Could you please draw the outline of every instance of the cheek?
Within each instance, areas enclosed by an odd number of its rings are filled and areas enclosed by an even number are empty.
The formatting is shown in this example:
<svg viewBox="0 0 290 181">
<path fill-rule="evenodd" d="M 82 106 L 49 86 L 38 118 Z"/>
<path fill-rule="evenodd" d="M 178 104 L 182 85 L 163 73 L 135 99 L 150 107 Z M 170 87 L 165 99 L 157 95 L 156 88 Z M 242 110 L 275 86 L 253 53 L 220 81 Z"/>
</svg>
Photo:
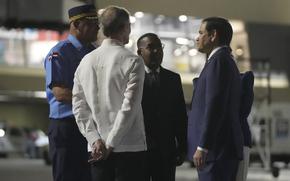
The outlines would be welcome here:
<svg viewBox="0 0 290 181">
<path fill-rule="evenodd" d="M 206 38 L 202 37 L 200 39 L 200 44 L 203 45 L 207 43 L 208 41 Z"/>
<path fill-rule="evenodd" d="M 145 57 L 143 57 L 144 63 L 144 64 L 148 66 L 150 63 L 150 62 L 149 58 Z"/>
</svg>

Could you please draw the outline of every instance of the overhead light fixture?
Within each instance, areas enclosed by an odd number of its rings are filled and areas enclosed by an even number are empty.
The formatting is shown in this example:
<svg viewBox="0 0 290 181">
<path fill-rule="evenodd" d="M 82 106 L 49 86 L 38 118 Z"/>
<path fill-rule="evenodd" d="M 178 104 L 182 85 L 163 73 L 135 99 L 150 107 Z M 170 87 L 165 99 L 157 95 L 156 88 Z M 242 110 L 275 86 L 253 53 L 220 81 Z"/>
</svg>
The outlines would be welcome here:
<svg viewBox="0 0 290 181">
<path fill-rule="evenodd" d="M 177 56 L 181 56 L 182 54 L 182 50 L 178 48 L 174 50 L 174 55 Z"/>
<path fill-rule="evenodd" d="M 197 49 L 190 49 L 188 52 L 188 53 L 190 56 L 194 56 L 197 55 L 198 52 Z"/>
<path fill-rule="evenodd" d="M 136 12 L 135 15 L 136 18 L 142 18 L 144 15 L 144 13 L 140 11 L 138 12 Z"/>
<path fill-rule="evenodd" d="M 185 15 L 180 15 L 179 17 L 179 21 L 182 22 L 186 22 L 188 19 L 189 18 Z"/>
<path fill-rule="evenodd" d="M 133 24 L 136 22 L 136 18 L 134 16 L 130 16 L 130 23 Z"/>
<path fill-rule="evenodd" d="M 176 43 L 179 44 L 184 45 L 188 45 L 189 44 L 189 40 L 186 38 L 179 37 L 177 38 L 176 39 Z"/>
<path fill-rule="evenodd" d="M 242 56 L 244 54 L 244 50 L 241 48 L 237 48 L 235 51 L 236 55 L 238 56 Z"/>
<path fill-rule="evenodd" d="M 4 137 L 5 135 L 5 131 L 2 129 L 0 129 L 0 137 Z"/>
</svg>

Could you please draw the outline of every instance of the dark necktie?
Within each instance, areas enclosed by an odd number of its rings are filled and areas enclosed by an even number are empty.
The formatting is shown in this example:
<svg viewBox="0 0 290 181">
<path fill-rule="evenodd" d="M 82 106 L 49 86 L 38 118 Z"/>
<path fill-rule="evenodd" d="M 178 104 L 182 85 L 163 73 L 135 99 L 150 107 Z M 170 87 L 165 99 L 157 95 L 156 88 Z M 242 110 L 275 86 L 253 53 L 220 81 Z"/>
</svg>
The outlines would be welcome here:
<svg viewBox="0 0 290 181">
<path fill-rule="evenodd" d="M 159 85 L 159 76 L 157 71 L 156 70 L 152 70 L 148 75 L 150 80 L 149 83 L 150 81 L 151 86 L 156 87 L 160 86 Z"/>
</svg>

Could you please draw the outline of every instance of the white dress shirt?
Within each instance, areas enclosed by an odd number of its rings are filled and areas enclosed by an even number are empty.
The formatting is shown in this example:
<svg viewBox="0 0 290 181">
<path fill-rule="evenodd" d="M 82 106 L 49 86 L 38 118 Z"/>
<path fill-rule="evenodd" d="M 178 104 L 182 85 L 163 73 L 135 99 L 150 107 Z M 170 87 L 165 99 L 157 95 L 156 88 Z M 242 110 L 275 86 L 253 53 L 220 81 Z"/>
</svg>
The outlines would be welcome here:
<svg viewBox="0 0 290 181">
<path fill-rule="evenodd" d="M 209 55 L 207 59 L 208 62 L 210 58 L 219 50 L 225 46 L 219 46 L 215 48 L 214 48 L 210 54 Z"/>
<path fill-rule="evenodd" d="M 145 69 L 146 74 L 147 73 L 151 73 L 152 71 L 150 68 L 145 65 L 144 67 Z M 160 68 L 159 66 L 156 70 L 157 73 L 160 73 Z"/>
<path fill-rule="evenodd" d="M 110 39 L 105 39 L 102 43 L 100 47 L 85 56 L 81 62 L 75 73 L 73 92 L 73 111 L 79 128 L 81 132 L 86 138 L 91 146 L 97 139 L 103 139 L 106 143 L 106 145 L 114 148 L 113 151 L 116 152 L 142 151 L 146 150 L 146 142 L 142 108 L 141 104 L 143 89 L 144 75 L 144 64 L 142 59 L 125 48 L 121 43 L 116 40 Z"/>
</svg>

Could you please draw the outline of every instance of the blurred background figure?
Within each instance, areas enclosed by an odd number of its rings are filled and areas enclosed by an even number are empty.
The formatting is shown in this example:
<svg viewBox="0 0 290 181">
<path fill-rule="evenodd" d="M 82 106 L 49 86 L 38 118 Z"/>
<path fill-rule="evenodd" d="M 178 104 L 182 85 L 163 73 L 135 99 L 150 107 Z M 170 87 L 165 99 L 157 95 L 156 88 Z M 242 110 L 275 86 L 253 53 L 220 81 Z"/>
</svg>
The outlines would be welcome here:
<svg viewBox="0 0 290 181">
<path fill-rule="evenodd" d="M 252 71 L 248 71 L 240 74 L 241 78 L 241 97 L 240 114 L 240 118 L 243 134 L 244 141 L 243 154 L 243 159 L 239 164 L 238 170 L 237 177 L 236 181 L 246 181 L 247 179 L 247 175 L 250 156 L 250 149 L 252 145 L 252 137 L 248 121 L 248 117 L 251 111 L 254 98 L 254 93 L 253 89 L 254 83 L 254 75 Z"/>
</svg>

